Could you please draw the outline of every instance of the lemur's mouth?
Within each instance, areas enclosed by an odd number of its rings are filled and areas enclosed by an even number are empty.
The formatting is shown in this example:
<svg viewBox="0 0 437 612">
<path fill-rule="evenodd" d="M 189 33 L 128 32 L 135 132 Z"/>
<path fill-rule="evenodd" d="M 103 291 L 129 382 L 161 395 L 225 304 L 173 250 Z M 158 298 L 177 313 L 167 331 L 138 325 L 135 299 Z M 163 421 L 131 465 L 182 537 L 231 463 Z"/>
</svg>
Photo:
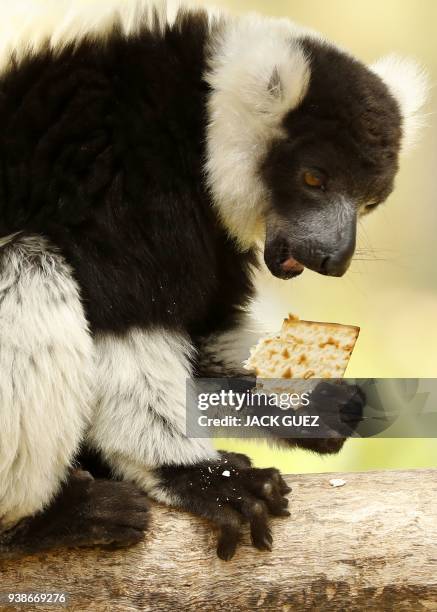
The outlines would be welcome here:
<svg viewBox="0 0 437 612">
<path fill-rule="evenodd" d="M 287 275 L 296 276 L 302 273 L 305 268 L 305 266 L 298 261 L 294 257 L 289 257 L 284 261 L 280 265 L 281 270 Z"/>
<path fill-rule="evenodd" d="M 294 257 L 290 252 L 288 241 L 279 237 L 266 243 L 264 254 L 265 263 L 272 274 L 278 278 L 285 280 L 287 280 L 297 276 L 302 273 L 305 268 L 305 266 Z"/>
</svg>

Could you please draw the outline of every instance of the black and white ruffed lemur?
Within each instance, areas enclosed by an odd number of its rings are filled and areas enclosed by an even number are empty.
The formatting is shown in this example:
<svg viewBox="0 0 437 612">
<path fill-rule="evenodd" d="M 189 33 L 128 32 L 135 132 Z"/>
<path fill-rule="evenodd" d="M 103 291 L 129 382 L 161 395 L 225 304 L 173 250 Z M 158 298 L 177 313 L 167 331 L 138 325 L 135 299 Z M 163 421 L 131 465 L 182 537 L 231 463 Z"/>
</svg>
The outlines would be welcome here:
<svg viewBox="0 0 437 612">
<path fill-rule="evenodd" d="M 415 138 L 418 111 L 425 98 L 426 80 L 416 63 L 391 56 L 369 68 L 317 34 L 285 20 L 249 16 L 237 17 L 188 8 L 174 13 L 139 0 L 97 3 L 87 8 L 75 2 L 34 0 L 1 8 L 0 65 L 0 559 L 59 546 L 127 545 L 140 540 L 147 523 L 147 497 L 207 517 L 218 530 L 218 555 L 226 560 L 233 555 L 244 522 L 249 522 L 253 544 L 262 549 L 272 546 L 267 515 L 286 515 L 287 487 L 276 469 L 254 469 L 246 456 L 216 451 L 209 439 L 193 439 L 185 435 L 185 379 L 195 375 L 236 376 L 256 339 L 245 311 L 254 291 L 252 274 L 259 257 L 257 244 L 264 239 L 263 257 L 271 273 L 285 280 L 308 268 L 322 274 L 342 276 L 354 253 L 357 218 L 376 208 L 392 192 L 400 151 Z M 115 478 L 98 478 L 76 468 L 81 447 L 101 456 Z M 341 443 L 312 440 L 313 451 L 337 451 Z"/>
</svg>

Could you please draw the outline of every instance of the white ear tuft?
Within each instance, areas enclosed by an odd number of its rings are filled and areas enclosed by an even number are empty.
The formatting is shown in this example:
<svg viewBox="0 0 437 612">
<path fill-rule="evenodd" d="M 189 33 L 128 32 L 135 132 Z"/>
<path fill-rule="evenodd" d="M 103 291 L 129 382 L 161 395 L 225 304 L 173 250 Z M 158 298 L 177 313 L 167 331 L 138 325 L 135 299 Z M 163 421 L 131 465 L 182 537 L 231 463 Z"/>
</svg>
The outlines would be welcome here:
<svg viewBox="0 0 437 612">
<path fill-rule="evenodd" d="M 394 53 L 382 58 L 372 65 L 371 69 L 383 80 L 398 103 L 401 111 L 403 123 L 402 127 L 403 131 L 402 149 L 406 150 L 415 144 L 420 130 L 424 124 L 424 118 L 419 111 L 426 101 L 429 88 L 429 81 L 427 72 L 418 62 L 412 59 L 401 57 Z"/>
</svg>

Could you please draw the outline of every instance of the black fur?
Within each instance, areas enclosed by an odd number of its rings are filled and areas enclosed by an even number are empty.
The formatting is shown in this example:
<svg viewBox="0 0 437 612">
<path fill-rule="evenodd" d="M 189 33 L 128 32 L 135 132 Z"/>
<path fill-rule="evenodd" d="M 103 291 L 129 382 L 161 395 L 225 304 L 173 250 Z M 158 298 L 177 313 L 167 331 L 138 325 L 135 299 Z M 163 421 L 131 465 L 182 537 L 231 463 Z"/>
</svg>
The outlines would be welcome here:
<svg viewBox="0 0 437 612">
<path fill-rule="evenodd" d="M 81 471 L 73 471 L 54 501 L 44 511 L 20 522 L 15 528 L 0 534 L 0 560 L 14 558 L 46 551 L 61 547 L 83 547 L 100 546 L 113 548 L 133 545 L 143 539 L 145 530 L 148 525 L 148 514 L 149 504 L 146 494 L 130 483 L 107 480 L 94 480 L 88 473 Z"/>
<path fill-rule="evenodd" d="M 144 29 L 140 34 L 126 38 L 116 28 L 105 42 L 84 41 L 56 55 L 47 50 L 12 66 L 0 80 L 0 158 L 0 234 L 4 235 L 19 230 L 42 233 L 58 246 L 72 267 L 81 288 L 87 315 L 92 329 L 122 332 L 132 326 L 160 326 L 187 331 L 194 336 L 227 326 L 252 294 L 250 270 L 255 261 L 254 252 L 239 254 L 217 219 L 205 187 L 203 175 L 207 86 L 202 77 L 205 69 L 208 26 L 204 11 L 185 16 L 181 15 L 173 27 Z"/>
<path fill-rule="evenodd" d="M 397 103 L 380 78 L 352 57 L 327 44 L 310 39 L 304 39 L 300 42 L 310 59 L 311 74 L 309 88 L 301 104 L 285 116 L 283 123 L 287 137 L 273 143 L 263 169 L 279 210 L 288 212 L 294 202 L 297 207 L 302 205 L 296 195 L 302 196 L 301 169 L 307 167 L 320 168 L 329 174 L 325 192 L 348 196 L 358 204 L 367 202 L 378 203 L 384 201 L 392 190 L 394 178 L 398 168 L 398 158 L 402 133 L 400 111 Z"/>
<path fill-rule="evenodd" d="M 234 554 L 241 535 L 243 523 L 249 523 L 253 545 L 260 550 L 271 550 L 272 538 L 267 516 L 289 516 L 287 495 L 291 490 L 275 468 L 260 469 L 252 467 L 250 459 L 243 454 L 222 452 L 219 460 L 210 460 L 187 466 L 164 466 L 155 471 L 162 488 L 178 498 L 180 508 L 193 512 L 210 520 L 218 529 L 217 555 L 222 559 L 229 560 Z"/>
</svg>

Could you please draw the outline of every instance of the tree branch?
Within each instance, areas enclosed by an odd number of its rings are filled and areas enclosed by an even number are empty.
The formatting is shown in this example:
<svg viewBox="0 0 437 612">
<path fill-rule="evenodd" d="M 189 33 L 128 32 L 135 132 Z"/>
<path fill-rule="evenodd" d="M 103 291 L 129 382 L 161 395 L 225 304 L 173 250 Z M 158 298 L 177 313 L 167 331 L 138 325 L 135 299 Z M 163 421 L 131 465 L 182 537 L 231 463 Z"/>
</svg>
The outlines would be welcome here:
<svg viewBox="0 0 437 612">
<path fill-rule="evenodd" d="M 328 611 L 437 610 L 437 470 L 391 471 L 354 474 L 291 475 L 286 478 L 292 488 L 290 508 L 292 513 L 290 519 L 273 519 L 274 548 L 272 552 L 260 552 L 252 548 L 246 535 L 233 560 L 226 563 L 215 556 L 215 536 L 206 523 L 192 516 L 156 505 L 152 509 L 152 525 L 144 543 L 134 548 L 120 551 L 85 550 L 67 551 L 27 558 L 19 562 L 5 562 L 0 568 L 0 592 L 16 591 L 67 591 L 70 595 L 68 608 L 73 610 L 164 611 L 194 610 L 231 612 L 259 610 L 319 610 Z M 334 488 L 328 482 L 333 477 L 346 479 L 346 486 Z M 54 610 L 53 606 L 26 606 L 26 610 Z"/>
</svg>

